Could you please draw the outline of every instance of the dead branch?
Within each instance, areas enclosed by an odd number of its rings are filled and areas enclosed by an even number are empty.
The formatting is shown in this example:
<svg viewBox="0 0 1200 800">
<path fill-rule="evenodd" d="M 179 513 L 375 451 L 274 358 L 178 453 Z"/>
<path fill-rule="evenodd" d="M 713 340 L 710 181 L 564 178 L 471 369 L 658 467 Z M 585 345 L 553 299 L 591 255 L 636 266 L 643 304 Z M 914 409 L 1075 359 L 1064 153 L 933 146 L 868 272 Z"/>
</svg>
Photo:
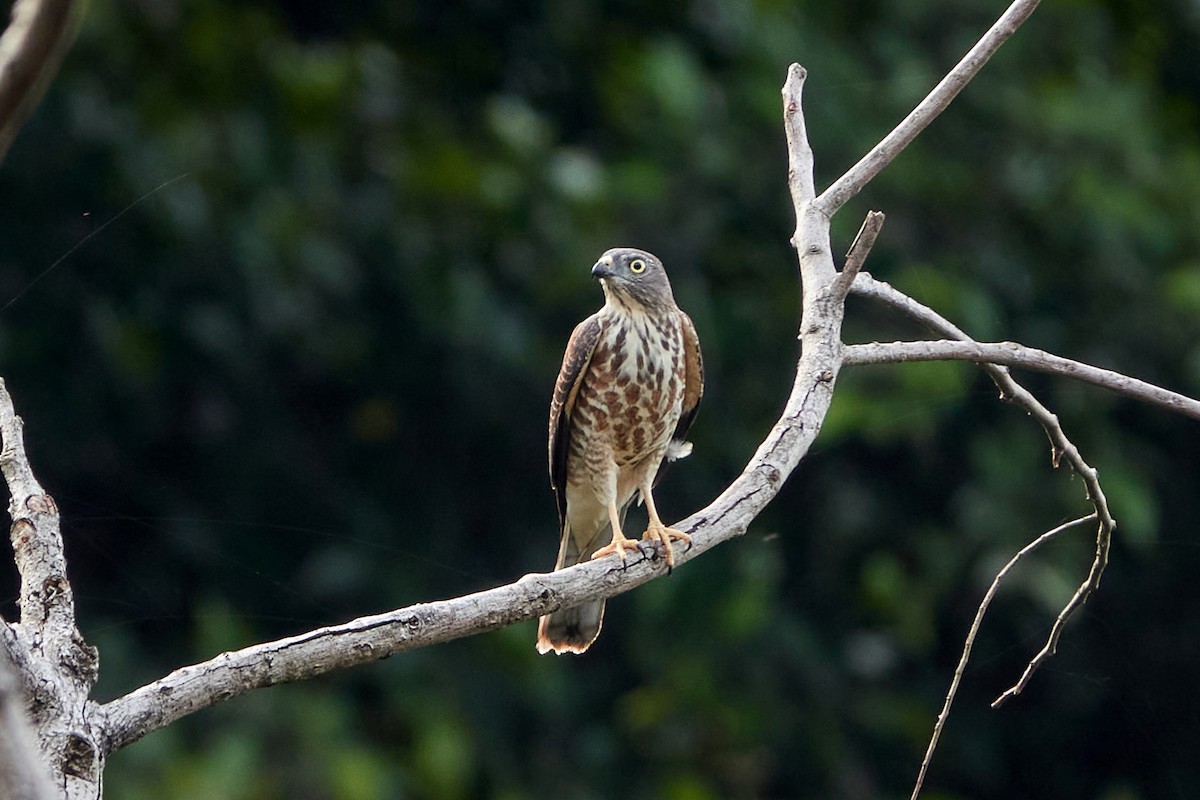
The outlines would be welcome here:
<svg viewBox="0 0 1200 800">
<path fill-rule="evenodd" d="M 1088 576 L 1058 616 L 1045 647 L 1030 662 L 1020 681 L 995 701 L 994 706 L 1020 692 L 1039 665 L 1053 654 L 1064 625 L 1072 613 L 1080 607 L 1097 587 L 1107 562 L 1112 533 L 1116 524 L 1110 513 L 1096 470 L 1086 463 L 1076 447 L 1065 435 L 1057 417 L 1012 378 L 1006 367 L 989 363 L 980 364 L 1000 389 L 1002 399 L 1022 407 L 1041 424 L 1051 444 L 1051 461 L 1056 468 L 1063 458 L 1084 481 L 1088 499 L 1093 504 L 1098 522 L 1095 556 Z M 852 287 L 852 292 L 890 305 L 942 335 L 974 343 L 964 332 L 936 312 L 867 273 L 860 273 Z"/>
<path fill-rule="evenodd" d="M 35 735 L 26 714 L 26 696 L 17 669 L 9 657 L 6 648 L 0 647 L 0 796 L 14 800 L 53 800 L 56 795 L 43 764 Z"/>
<path fill-rule="evenodd" d="M 558 607 L 619 594 L 661 573 L 644 560 L 633 559 L 622 570 L 603 561 L 579 565 L 556 573 L 527 576 L 517 583 L 458 599 L 421 605 L 225 654 L 203 664 L 185 668 L 101 707 L 108 731 L 104 747 L 108 753 L 188 713 L 252 689 L 377 659 L 395 652 L 490 629 L 546 613 Z M 743 531 L 778 490 L 815 438 L 830 402 L 841 357 L 842 298 L 830 295 L 830 284 L 836 275 L 829 240 L 829 220 L 839 203 L 816 204 L 812 151 L 808 142 L 801 102 L 806 72 L 799 64 L 792 64 L 782 91 L 785 126 L 789 157 L 788 182 L 797 222 L 792 241 L 799 259 L 803 293 L 801 333 L 802 351 L 791 393 L 783 414 L 740 476 L 711 505 L 674 526 L 692 534 L 694 545 L 681 559 L 681 564 Z M 859 188 L 937 114 L 983 63 L 986 57 L 956 72 L 956 88 L 941 101 L 923 104 L 919 123 L 908 125 L 908 134 L 892 136 L 887 155 L 870 174 L 842 178 L 836 186 Z"/>
<path fill-rule="evenodd" d="M 98 748 L 88 697 L 96 679 L 98 666 L 96 650 L 85 643 L 76 626 L 72 589 L 67 578 L 57 507 L 35 478 L 24 448 L 21 419 L 15 413 L 11 396 L 0 378 L 0 468 L 10 492 L 11 540 L 20 577 L 20 622 L 2 630 L 4 652 L 23 680 L 30 721 L 36 730 L 44 761 L 61 782 L 62 794 L 68 798 L 98 797 L 104 757 Z"/>
<path fill-rule="evenodd" d="M 910 800 L 917 800 L 934 753 L 950 711 L 985 614 L 1001 583 L 1011 569 L 1026 555 L 1060 533 L 1096 519 L 1095 513 L 1060 525 L 1053 529 L 1044 533 L 1013 556 L 997 574 L 979 605 L 965 641 L 964 645 L 942 708 L 938 716 L 925 756 L 922 761 L 917 780 Z"/>
<path fill-rule="evenodd" d="M 662 573 L 646 559 L 631 559 L 623 569 L 603 560 L 552 573 L 527 576 L 516 583 L 457 599 L 416 606 L 224 654 L 204 663 L 184 668 L 99 708 L 106 732 L 103 748 L 108 753 L 186 714 L 256 688 L 300 679 L 380 658 L 393 653 L 491 629 L 569 605 L 622 593 Z M 694 546 L 679 560 L 683 563 L 743 531 L 774 495 L 814 440 L 830 402 L 836 377 L 842 362 L 840 335 L 843 299 L 829 290 L 836 275 L 829 240 L 829 218 L 836 208 L 815 203 L 814 166 L 800 101 L 806 73 L 799 64 L 791 65 L 782 93 L 789 158 L 788 183 L 798 224 L 792 240 L 798 255 L 803 290 L 801 334 L 802 348 L 791 393 L 782 415 L 742 473 L 711 505 L 674 526 L 692 534 Z M 871 218 L 857 249 L 852 247 L 851 278 L 865 256 L 880 218 Z M 927 105 L 922 112 L 923 126 L 939 112 L 942 106 Z M 912 138 L 892 146 L 890 158 Z M 959 88 L 970 77 L 960 71 Z"/>
<path fill-rule="evenodd" d="M 4 157 L 21 127 L 43 94 L 73 38 L 80 14 L 80 3 L 76 0 L 17 0 L 12 7 L 11 22 L 0 37 L 0 161 Z"/>
<path fill-rule="evenodd" d="M 881 212 L 872 210 L 868 212 L 859 230 L 848 251 L 843 268 L 832 285 L 832 294 L 839 302 L 844 300 L 856 275 L 860 272 L 876 240 L 886 216 Z M 845 357 L 843 355 L 843 363 L 847 363 Z"/>
<path fill-rule="evenodd" d="M 997 50 L 1035 10 L 1041 0 L 1015 0 L 1004 13 L 960 61 L 901 122 L 856 164 L 829 187 L 815 202 L 830 217 L 855 195 L 902 151 L 941 113 L 973 78 Z"/>
<path fill-rule="evenodd" d="M 417 605 L 222 654 L 206 662 L 183 668 L 100 707 L 85 701 L 95 674 L 95 663 L 75 628 L 74 608 L 62 558 L 56 507 L 34 480 L 21 443 L 20 423 L 0 382 L 0 432 L 4 439 L 3 468 L 13 494 L 13 542 L 22 576 L 22 621 L 6 630 L 19 645 L 8 649 L 21 670 L 57 670 L 74 691 L 54 687 L 56 701 L 69 700 L 68 727 L 53 731 L 76 751 L 58 753 L 58 774 L 66 774 L 65 757 L 82 758 L 92 786 L 98 787 L 104 756 L 185 715 L 252 690 L 373 661 L 392 654 L 493 629 L 571 605 L 622 593 L 663 574 L 656 551 L 629 558 L 623 566 L 608 558 L 548 574 L 527 575 L 514 583 L 459 598 Z M 791 241 L 798 255 L 802 289 L 801 351 L 792 388 L 783 413 L 737 479 L 707 507 L 673 526 L 692 534 L 693 547 L 678 558 L 681 565 L 746 530 L 808 451 L 828 411 L 839 369 L 865 351 L 845 353 L 840 337 L 847 290 L 886 301 L 945 335 L 969 342 L 969 337 L 929 309 L 859 271 L 883 219 L 876 211 L 869 215 L 840 276 L 834 267 L 829 229 L 831 217 L 938 116 L 1036 6 L 1038 0 L 1017 0 L 937 87 L 894 130 L 821 195 L 817 196 L 801 100 L 806 71 L 797 63 L 790 66 L 782 94 L 788 153 L 788 183 L 797 220 Z M 1063 433 L 1055 417 L 1009 376 L 1005 367 L 984 363 L 1006 399 L 1024 407 L 1041 422 L 1051 442 L 1054 464 L 1063 456 L 1083 477 L 1099 523 L 1096 557 L 1090 575 L 1058 617 L 1044 650 L 1032 659 L 1020 681 L 996 702 L 1020 691 L 1042 660 L 1052 654 L 1066 620 L 1097 586 L 1105 564 L 1113 524 L 1095 474 Z M 46 638 L 69 650 L 74 661 L 56 661 L 21 639 L 27 626 L 40 627 Z M 15 30 L 36 31 L 33 22 L 18 27 L 16 10 L 13 25 L 0 43 L 0 69 L 17 61 L 28 40 L 8 37 Z M 984 610 L 1007 566 L 980 607 L 947 703 L 947 711 Z M 26 15 L 52 4 L 20 0 L 17 10 Z M 43 750 L 54 753 L 45 724 L 39 728 Z M 0 135 L 19 114 L 5 115 L 0 105 Z M 37 94 L 29 83 L 16 107 Z M 941 729 L 940 720 L 922 771 L 923 775 Z M 7 74 L 0 70 L 0 95 L 8 86 Z M 1058 529 L 1022 550 L 1022 556 Z"/>
<path fill-rule="evenodd" d="M 15 413 L 11 398 L 0 378 L 0 434 L 3 438 L 3 449 L 0 453 L 0 468 L 10 491 L 11 540 L 21 580 L 20 596 L 21 624 L 46 636 L 69 639 L 75 628 L 75 613 L 70 584 L 67 579 L 57 507 L 35 478 L 25 452 L 22 433 L 23 422 Z"/>
<path fill-rule="evenodd" d="M 1086 463 L 1076 447 L 1066 436 L 1056 416 L 1011 377 L 1006 367 L 985 362 L 981 365 L 1000 389 L 1002 399 L 1022 407 L 1041 424 L 1051 444 L 1051 461 L 1056 468 L 1063 458 L 1082 478 L 1098 524 L 1095 555 L 1087 576 L 1056 618 L 1046 644 L 1030 661 L 1018 682 L 993 702 L 993 708 L 1022 691 L 1038 667 L 1054 653 L 1066 622 L 1097 588 L 1108 561 L 1112 533 L 1116 524 L 1111 515 L 1095 469 Z M 867 273 L 860 273 L 851 288 L 852 293 L 879 301 L 896 309 L 941 335 L 975 344 L 963 331 L 936 312 L 886 283 L 875 279 Z M 931 748 L 926 758 L 933 756 Z"/>
<path fill-rule="evenodd" d="M 1117 372 L 1093 366 L 1013 342 L 987 343 L 956 340 L 853 344 L 844 348 L 845 365 L 883 364 L 908 362 L 960 360 L 983 364 L 996 364 L 1073 378 L 1146 403 L 1153 406 L 1200 420 L 1200 401 Z"/>
</svg>

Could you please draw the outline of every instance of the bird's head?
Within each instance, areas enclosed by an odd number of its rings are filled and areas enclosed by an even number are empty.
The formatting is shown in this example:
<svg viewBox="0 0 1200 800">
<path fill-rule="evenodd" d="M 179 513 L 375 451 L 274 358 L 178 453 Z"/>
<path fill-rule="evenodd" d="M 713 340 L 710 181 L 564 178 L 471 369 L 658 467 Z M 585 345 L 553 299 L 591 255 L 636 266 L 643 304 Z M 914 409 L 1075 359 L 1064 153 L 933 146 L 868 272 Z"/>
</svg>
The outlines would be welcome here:
<svg viewBox="0 0 1200 800">
<path fill-rule="evenodd" d="M 655 308 L 674 305 L 674 299 L 666 273 L 660 260 L 648 252 L 632 248 L 614 248 L 605 252 L 591 269 L 592 275 L 600 280 L 607 299 L 626 305 L 632 302 L 647 308 Z"/>
</svg>

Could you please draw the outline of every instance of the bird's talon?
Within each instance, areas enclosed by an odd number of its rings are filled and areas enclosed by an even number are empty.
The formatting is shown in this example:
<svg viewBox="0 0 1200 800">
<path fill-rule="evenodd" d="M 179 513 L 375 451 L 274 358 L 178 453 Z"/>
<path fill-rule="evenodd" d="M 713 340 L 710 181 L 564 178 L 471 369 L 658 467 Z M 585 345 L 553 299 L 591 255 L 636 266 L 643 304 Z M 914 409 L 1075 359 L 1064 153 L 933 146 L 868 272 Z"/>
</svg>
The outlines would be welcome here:
<svg viewBox="0 0 1200 800">
<path fill-rule="evenodd" d="M 663 526 L 651 524 L 647 529 L 642 538 L 646 540 L 661 542 L 665 552 L 665 558 L 668 568 L 668 573 L 674 568 L 675 561 L 672 541 L 685 541 L 690 548 L 692 541 L 690 535 L 681 531 Z"/>
<path fill-rule="evenodd" d="M 625 548 L 638 549 L 640 552 L 639 541 L 626 538 L 617 539 L 615 537 L 611 543 L 595 551 L 592 556 L 592 560 L 598 559 L 609 555 L 616 554 L 619 558 L 623 565 L 625 561 Z"/>
</svg>

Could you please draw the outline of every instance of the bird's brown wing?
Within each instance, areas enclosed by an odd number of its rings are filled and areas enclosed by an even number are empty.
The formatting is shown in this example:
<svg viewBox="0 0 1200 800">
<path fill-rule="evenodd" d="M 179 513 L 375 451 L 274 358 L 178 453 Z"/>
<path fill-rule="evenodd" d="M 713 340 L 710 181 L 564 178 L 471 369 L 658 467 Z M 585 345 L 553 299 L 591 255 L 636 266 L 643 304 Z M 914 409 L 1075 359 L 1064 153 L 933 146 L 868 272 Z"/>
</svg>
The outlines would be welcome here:
<svg viewBox="0 0 1200 800">
<path fill-rule="evenodd" d="M 697 414 L 704 388 L 704 376 L 703 363 L 697 334 L 691 319 L 686 313 L 679 311 L 683 343 L 683 355 L 685 370 L 684 392 L 681 416 L 672 437 L 674 441 L 683 442 Z"/>
<path fill-rule="evenodd" d="M 561 528 L 566 516 L 566 473 L 571 425 L 570 421 L 581 381 L 586 372 L 596 345 L 600 337 L 602 326 L 597 312 L 577 325 L 568 342 L 550 405 L 548 450 L 551 485 L 555 493 Z"/>
</svg>

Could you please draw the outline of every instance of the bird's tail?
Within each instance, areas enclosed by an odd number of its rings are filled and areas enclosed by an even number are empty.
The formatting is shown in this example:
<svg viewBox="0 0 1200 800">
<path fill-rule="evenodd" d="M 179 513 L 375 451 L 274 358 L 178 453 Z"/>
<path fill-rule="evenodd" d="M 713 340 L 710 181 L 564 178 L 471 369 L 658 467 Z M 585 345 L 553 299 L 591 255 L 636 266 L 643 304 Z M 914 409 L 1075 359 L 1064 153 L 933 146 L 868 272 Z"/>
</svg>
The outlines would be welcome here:
<svg viewBox="0 0 1200 800">
<path fill-rule="evenodd" d="M 601 630 L 606 602 L 602 599 L 567 608 L 561 608 L 539 619 L 537 650 L 543 654 L 553 651 L 557 654 L 570 653 L 582 654 L 595 641 Z M 609 541 L 612 535 L 611 524 L 605 523 L 581 546 L 573 534 L 569 521 L 565 521 L 563 527 L 560 548 L 555 570 L 559 570 L 589 559 L 594 552 Z M 625 504 L 620 513 L 622 525 L 629 503 Z"/>
</svg>

